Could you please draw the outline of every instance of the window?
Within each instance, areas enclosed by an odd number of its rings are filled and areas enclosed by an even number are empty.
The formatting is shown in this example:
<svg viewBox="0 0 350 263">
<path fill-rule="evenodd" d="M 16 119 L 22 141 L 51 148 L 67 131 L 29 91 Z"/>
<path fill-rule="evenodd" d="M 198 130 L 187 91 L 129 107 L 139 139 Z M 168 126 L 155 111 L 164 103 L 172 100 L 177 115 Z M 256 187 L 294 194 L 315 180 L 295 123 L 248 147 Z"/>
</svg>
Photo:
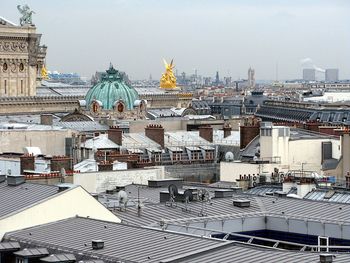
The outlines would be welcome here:
<svg viewBox="0 0 350 263">
<path fill-rule="evenodd" d="M 16 258 L 16 263 L 24 263 L 24 259 L 20 258 Z"/>
<path fill-rule="evenodd" d="M 261 136 L 271 136 L 272 132 L 272 130 L 270 129 L 268 129 L 264 128 L 266 129 L 261 129 Z"/>
<path fill-rule="evenodd" d="M 160 162 L 161 160 L 161 155 L 159 154 L 154 154 L 154 158 L 155 162 Z"/>
<path fill-rule="evenodd" d="M 7 80 L 4 80 L 4 93 L 7 94 Z"/>
<path fill-rule="evenodd" d="M 177 161 L 181 160 L 181 153 L 173 153 L 173 161 Z"/>
<path fill-rule="evenodd" d="M 23 94 L 23 80 L 21 80 L 21 94 Z"/>
<path fill-rule="evenodd" d="M 214 158 L 214 152 L 212 151 L 206 151 L 205 156 L 206 156 L 206 160 L 213 160 Z"/>
<path fill-rule="evenodd" d="M 19 71 L 22 72 L 24 71 L 24 64 L 22 63 L 20 63 L 19 67 Z"/>
<path fill-rule="evenodd" d="M 3 66 L 3 71 L 6 72 L 8 68 L 8 67 L 7 63 L 4 63 Z"/>
<path fill-rule="evenodd" d="M 319 236 L 318 239 L 318 251 L 321 252 L 328 252 L 329 250 L 328 245 L 329 247 L 329 237 Z M 323 247 L 324 246 L 326 247 Z"/>
</svg>

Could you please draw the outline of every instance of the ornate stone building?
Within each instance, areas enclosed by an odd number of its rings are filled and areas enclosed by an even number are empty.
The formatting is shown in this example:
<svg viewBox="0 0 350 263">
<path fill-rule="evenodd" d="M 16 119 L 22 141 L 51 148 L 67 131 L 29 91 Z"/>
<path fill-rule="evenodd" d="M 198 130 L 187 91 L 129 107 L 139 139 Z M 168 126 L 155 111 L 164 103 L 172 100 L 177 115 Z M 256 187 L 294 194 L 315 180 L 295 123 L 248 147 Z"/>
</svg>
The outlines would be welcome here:
<svg viewBox="0 0 350 263">
<path fill-rule="evenodd" d="M 11 22 L 0 17 L 0 97 L 36 96 L 36 87 L 40 85 L 41 77 L 41 71 L 44 64 L 46 53 L 46 46 L 41 46 L 40 44 L 41 34 L 36 34 L 36 27 L 32 24 L 23 24 L 23 26 L 18 26 Z"/>
</svg>

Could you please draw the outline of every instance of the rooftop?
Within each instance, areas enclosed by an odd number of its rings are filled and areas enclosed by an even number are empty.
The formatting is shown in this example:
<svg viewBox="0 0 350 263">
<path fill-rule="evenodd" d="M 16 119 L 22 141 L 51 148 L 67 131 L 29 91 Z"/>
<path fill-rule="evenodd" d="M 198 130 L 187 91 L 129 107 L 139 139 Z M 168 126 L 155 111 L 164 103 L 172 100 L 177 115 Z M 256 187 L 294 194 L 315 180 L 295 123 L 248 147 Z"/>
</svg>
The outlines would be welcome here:
<svg viewBox="0 0 350 263">
<path fill-rule="evenodd" d="M 0 218 L 4 217 L 10 214 L 20 210 L 37 203 L 58 193 L 58 187 L 54 186 L 37 184 L 26 183 L 26 182 L 16 186 L 9 186 L 6 181 L 1 183 L 0 184 Z"/>
</svg>

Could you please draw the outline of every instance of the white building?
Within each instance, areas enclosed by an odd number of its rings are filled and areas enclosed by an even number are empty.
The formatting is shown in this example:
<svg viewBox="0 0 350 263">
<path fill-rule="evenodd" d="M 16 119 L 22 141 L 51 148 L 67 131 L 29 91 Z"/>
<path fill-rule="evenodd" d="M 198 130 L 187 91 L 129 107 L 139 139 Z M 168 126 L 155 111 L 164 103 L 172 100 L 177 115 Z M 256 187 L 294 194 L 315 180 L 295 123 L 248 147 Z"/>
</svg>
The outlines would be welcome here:
<svg viewBox="0 0 350 263">
<path fill-rule="evenodd" d="M 20 176 L 8 176 L 6 181 L 3 176 L 0 183 L 0 240 L 6 232 L 7 232 L 44 224 L 76 216 L 87 217 L 114 222 L 120 222 L 120 219 L 107 209 L 84 189 L 79 186 L 74 186 L 65 188 L 56 186 L 33 184 L 24 182 L 24 177 Z"/>
<path fill-rule="evenodd" d="M 326 69 L 325 74 L 325 81 L 328 82 L 337 82 L 339 79 L 339 70 L 335 68 L 333 69 Z"/>
<path fill-rule="evenodd" d="M 234 182 L 242 176 L 254 176 L 264 173 L 270 174 L 277 169 L 281 172 L 295 171 L 304 172 L 312 172 L 323 175 L 325 169 L 330 169 L 324 166 L 325 163 L 337 163 L 341 156 L 341 142 L 338 137 L 326 135 L 299 129 L 295 129 L 284 126 L 274 126 L 268 122 L 262 122 L 260 130 L 260 135 L 245 148 L 241 154 L 246 155 L 251 154 L 251 162 L 221 162 L 220 167 L 220 180 Z"/>
<path fill-rule="evenodd" d="M 315 69 L 305 68 L 307 69 L 303 69 L 303 80 L 308 81 L 315 81 L 316 79 L 316 71 Z"/>
</svg>

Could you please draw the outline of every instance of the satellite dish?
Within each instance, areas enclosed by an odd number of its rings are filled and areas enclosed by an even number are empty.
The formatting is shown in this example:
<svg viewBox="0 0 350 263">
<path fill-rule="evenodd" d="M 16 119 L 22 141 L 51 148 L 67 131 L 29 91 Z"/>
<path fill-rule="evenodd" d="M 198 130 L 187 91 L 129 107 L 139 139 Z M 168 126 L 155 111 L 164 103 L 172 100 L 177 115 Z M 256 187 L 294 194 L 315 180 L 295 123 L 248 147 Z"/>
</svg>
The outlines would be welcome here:
<svg viewBox="0 0 350 263">
<path fill-rule="evenodd" d="M 170 195 L 175 197 L 178 193 L 178 189 L 176 185 L 172 184 L 171 184 L 168 186 L 168 190 Z"/>
<path fill-rule="evenodd" d="M 176 207 L 175 199 L 178 194 L 178 189 L 176 185 L 172 184 L 171 183 L 168 187 L 169 195 L 169 203 L 171 207 Z"/>
<path fill-rule="evenodd" d="M 193 194 L 191 190 L 188 189 L 184 191 L 184 196 L 183 194 L 185 202 L 188 203 L 191 201 L 193 201 Z"/>
<path fill-rule="evenodd" d="M 254 156 L 253 159 L 253 161 L 258 161 L 259 158 L 256 156 Z"/>
<path fill-rule="evenodd" d="M 122 206 L 124 206 L 125 211 L 126 210 L 126 206 L 128 201 L 128 196 L 126 192 L 122 190 L 118 192 L 117 197 L 117 198 L 119 202 L 120 209 L 122 210 Z"/>
<path fill-rule="evenodd" d="M 227 152 L 225 155 L 225 161 L 230 162 L 232 162 L 234 159 L 234 154 L 231 152 Z"/>
<path fill-rule="evenodd" d="M 191 210 L 188 207 L 189 202 L 192 201 L 193 201 L 193 194 L 191 190 L 187 189 L 188 190 L 185 190 L 183 195 L 185 204 L 185 208 L 181 209 L 184 211 L 188 212 Z"/>
</svg>

